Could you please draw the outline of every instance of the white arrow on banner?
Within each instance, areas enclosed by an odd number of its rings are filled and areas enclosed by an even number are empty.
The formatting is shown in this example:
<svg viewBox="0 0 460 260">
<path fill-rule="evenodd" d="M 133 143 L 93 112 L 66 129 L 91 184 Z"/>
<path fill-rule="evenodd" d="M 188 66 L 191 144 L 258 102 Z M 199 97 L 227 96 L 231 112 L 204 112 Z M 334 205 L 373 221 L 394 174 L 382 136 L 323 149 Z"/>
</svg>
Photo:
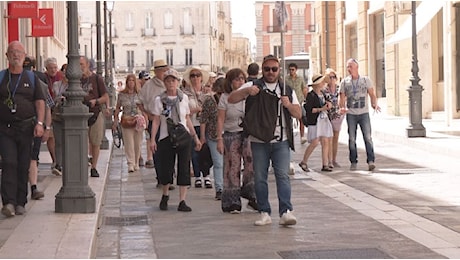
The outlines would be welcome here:
<svg viewBox="0 0 460 260">
<path fill-rule="evenodd" d="M 41 21 L 45 26 L 46 24 L 46 15 L 45 14 L 38 19 Z"/>
</svg>

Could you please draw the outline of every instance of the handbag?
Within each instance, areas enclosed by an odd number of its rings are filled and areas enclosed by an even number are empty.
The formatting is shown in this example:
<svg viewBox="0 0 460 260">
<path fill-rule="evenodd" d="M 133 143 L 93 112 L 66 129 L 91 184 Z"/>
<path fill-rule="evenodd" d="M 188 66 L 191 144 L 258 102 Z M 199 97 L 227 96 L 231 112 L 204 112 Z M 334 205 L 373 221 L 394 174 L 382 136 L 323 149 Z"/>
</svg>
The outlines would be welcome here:
<svg viewBox="0 0 460 260">
<path fill-rule="evenodd" d="M 97 120 L 99 113 L 99 111 L 95 112 L 94 112 L 92 116 L 88 118 L 88 127 L 92 126 Z"/>
<path fill-rule="evenodd" d="M 179 123 L 176 124 L 171 118 L 166 118 L 168 134 L 172 145 L 173 149 L 189 146 L 191 143 L 191 136 L 187 130 L 186 130 L 185 126 Z"/>
<path fill-rule="evenodd" d="M 123 128 L 132 128 L 136 127 L 137 123 L 136 117 L 134 116 L 122 116 L 121 118 L 121 122 L 120 122 Z"/>
</svg>

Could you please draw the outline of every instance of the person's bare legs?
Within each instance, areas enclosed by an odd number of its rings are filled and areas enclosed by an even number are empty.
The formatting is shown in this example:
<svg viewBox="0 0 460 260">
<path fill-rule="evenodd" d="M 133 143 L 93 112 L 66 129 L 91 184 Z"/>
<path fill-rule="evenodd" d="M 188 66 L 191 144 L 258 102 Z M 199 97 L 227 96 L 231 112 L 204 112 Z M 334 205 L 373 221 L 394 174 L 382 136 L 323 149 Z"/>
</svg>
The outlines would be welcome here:
<svg viewBox="0 0 460 260">
<path fill-rule="evenodd" d="M 92 145 L 91 143 L 91 153 L 92 157 L 91 168 L 97 169 L 96 168 L 100 151 L 100 145 Z"/>
<path fill-rule="evenodd" d="M 305 128 L 304 130 L 304 125 L 301 120 L 298 120 L 299 123 L 300 133 L 301 138 L 305 137 L 304 136 Z"/>
<path fill-rule="evenodd" d="M 329 147 L 329 142 L 330 138 L 326 137 L 321 137 L 319 138 L 321 143 L 322 149 L 322 162 L 323 168 L 326 167 L 328 167 Z"/>
<path fill-rule="evenodd" d="M 28 177 L 31 189 L 31 198 L 35 200 L 39 200 L 39 199 L 44 197 L 44 193 L 41 191 L 37 190 L 38 169 L 38 168 L 36 160 L 30 160 L 29 172 Z"/>
<path fill-rule="evenodd" d="M 46 140 L 48 150 L 50 154 L 53 164 L 56 163 L 55 150 L 55 138 L 53 137 L 49 137 L 47 141 Z"/>
<path fill-rule="evenodd" d="M 338 145 L 339 135 L 340 131 L 334 131 L 333 134 L 331 145 L 332 149 L 331 148 L 332 159 L 333 164 L 334 162 L 337 163 L 337 159 Z"/>
<path fill-rule="evenodd" d="M 304 154 L 303 158 L 302 163 L 307 163 L 308 159 L 312 153 L 319 143 L 319 138 L 316 138 L 309 144 L 304 153 Z"/>
</svg>

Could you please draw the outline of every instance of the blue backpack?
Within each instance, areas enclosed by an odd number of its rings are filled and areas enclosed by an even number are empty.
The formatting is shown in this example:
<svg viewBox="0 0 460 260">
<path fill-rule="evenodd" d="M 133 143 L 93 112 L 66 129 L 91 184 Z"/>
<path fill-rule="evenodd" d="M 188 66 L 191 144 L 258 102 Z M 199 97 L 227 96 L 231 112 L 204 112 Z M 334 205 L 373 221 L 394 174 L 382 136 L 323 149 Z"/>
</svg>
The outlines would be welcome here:
<svg viewBox="0 0 460 260">
<path fill-rule="evenodd" d="M 32 84 L 32 88 L 35 88 L 35 75 L 32 71 L 28 70 L 25 70 L 28 77 Z M 1 83 L 2 82 L 4 78 L 6 73 L 6 69 L 0 71 L 0 85 Z"/>
</svg>

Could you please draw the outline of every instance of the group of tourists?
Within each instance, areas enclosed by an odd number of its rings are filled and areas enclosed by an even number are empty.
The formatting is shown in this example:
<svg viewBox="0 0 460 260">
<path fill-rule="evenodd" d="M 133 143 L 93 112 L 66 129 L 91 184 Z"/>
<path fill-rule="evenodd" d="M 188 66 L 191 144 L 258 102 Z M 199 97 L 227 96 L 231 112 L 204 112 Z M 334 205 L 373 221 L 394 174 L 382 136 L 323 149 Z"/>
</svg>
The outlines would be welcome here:
<svg viewBox="0 0 460 260">
<path fill-rule="evenodd" d="M 126 76 L 124 89 L 119 83 L 112 126 L 114 130 L 122 128 L 128 175 L 137 172 L 142 166 L 155 169 L 157 185 L 162 191 L 159 210 L 169 210 L 170 192 L 178 186 L 179 194 L 178 211 L 189 212 L 193 209 L 186 203 L 188 187 L 215 189 L 215 199 L 221 201 L 222 212 L 237 214 L 242 212 L 242 199 L 246 199 L 248 208 L 259 212 L 260 216 L 253 224 L 260 226 L 272 224 L 268 182 L 269 168 L 273 169 L 277 187 L 279 224 L 284 226 L 295 225 L 297 220 L 293 213 L 290 178 L 291 153 L 294 149 L 294 119 L 299 122 L 301 144 L 308 143 L 303 159 L 298 165 L 305 171 L 309 171 L 308 158 L 319 143 L 322 147 L 322 171 L 330 172 L 335 167 L 341 167 L 337 162 L 338 138 L 343 119 L 347 117 L 351 170 L 357 170 L 356 130 L 360 125 L 366 145 L 368 169 L 375 170 L 375 163 L 368 110 L 368 95 L 373 109 L 379 110 L 370 78 L 358 75 L 358 62 L 353 59 L 347 61 L 348 76 L 338 83 L 337 72 L 327 68 L 325 75 L 315 74 L 311 80 L 311 92 L 297 73 L 297 64 L 289 64 L 289 74 L 284 81 L 280 74 L 282 68 L 277 57 L 267 54 L 261 64 L 262 77 L 258 77 L 260 66 L 256 63 L 250 64 L 246 72 L 237 67 L 224 73 L 209 72 L 194 65 L 181 74 L 162 59 L 155 61 L 151 73 L 144 71 Z M 66 101 L 64 93 L 68 86 L 64 65 L 59 72 L 55 57 L 45 60 L 46 73 L 30 72 L 35 66 L 20 42 L 11 42 L 8 47 L 7 56 L 9 63 L 8 69 L 0 72 L 0 154 L 2 158 L 1 192 L 3 205 L 1 212 L 8 217 L 25 213 L 29 180 L 32 199 L 41 199 L 44 195 L 36 186 L 38 153 L 41 142 L 46 142 L 53 161 L 52 172 L 62 176 L 61 123 L 58 111 Z M 97 164 L 104 131 L 104 116 L 110 116 L 108 94 L 102 77 L 94 73 L 89 58 L 82 56 L 80 60 L 82 90 L 88 94 L 82 100 L 92 114 L 88 121 L 89 173 L 91 177 L 98 177 Z M 141 154 L 144 132 L 147 145 L 145 164 Z"/>
</svg>

